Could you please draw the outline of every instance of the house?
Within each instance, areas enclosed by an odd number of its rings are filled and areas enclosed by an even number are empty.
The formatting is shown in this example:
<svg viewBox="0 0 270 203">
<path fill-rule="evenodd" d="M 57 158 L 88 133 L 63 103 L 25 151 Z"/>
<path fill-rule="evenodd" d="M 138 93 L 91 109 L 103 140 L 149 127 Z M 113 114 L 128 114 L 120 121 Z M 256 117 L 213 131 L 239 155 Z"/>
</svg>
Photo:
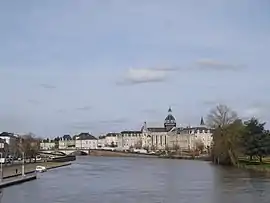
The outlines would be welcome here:
<svg viewBox="0 0 270 203">
<path fill-rule="evenodd" d="M 0 139 L 4 140 L 5 142 L 8 146 L 6 150 L 9 155 L 13 155 L 17 153 L 18 149 L 18 139 L 13 133 L 3 132 L 1 133 L 0 134 Z"/>
<path fill-rule="evenodd" d="M 97 149 L 98 143 L 98 142 L 97 138 L 92 135 L 88 133 L 80 133 L 80 134 L 76 136 L 75 141 L 75 145 L 76 149 Z"/>
<path fill-rule="evenodd" d="M 5 157 L 8 155 L 8 145 L 5 140 L 0 138 L 0 152 L 2 155 L 0 156 Z"/>
<path fill-rule="evenodd" d="M 64 135 L 61 139 L 60 137 L 59 144 L 59 149 L 71 149 L 75 148 L 75 139 L 71 138 L 71 136 L 69 135 Z"/>
<path fill-rule="evenodd" d="M 105 137 L 105 146 L 112 147 L 117 147 L 118 145 L 118 141 L 119 133 L 107 133 Z"/>
<path fill-rule="evenodd" d="M 54 141 L 55 140 L 51 140 L 47 139 L 46 140 L 42 140 L 40 143 L 40 150 L 51 150 L 55 149 L 56 145 Z"/>
<path fill-rule="evenodd" d="M 103 136 L 99 136 L 98 139 L 97 144 L 98 148 L 102 148 L 106 146 L 106 135 L 101 135 Z"/>
</svg>

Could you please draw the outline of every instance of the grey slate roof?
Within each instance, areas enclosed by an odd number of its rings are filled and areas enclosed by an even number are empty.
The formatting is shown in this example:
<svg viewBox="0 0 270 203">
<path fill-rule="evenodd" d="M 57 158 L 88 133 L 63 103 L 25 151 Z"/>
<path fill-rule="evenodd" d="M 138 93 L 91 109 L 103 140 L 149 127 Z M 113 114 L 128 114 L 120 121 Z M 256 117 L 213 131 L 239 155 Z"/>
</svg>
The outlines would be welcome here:
<svg viewBox="0 0 270 203">
<path fill-rule="evenodd" d="M 77 137 L 79 138 L 76 140 L 97 140 L 97 138 L 92 135 L 88 133 L 80 133 Z"/>
</svg>

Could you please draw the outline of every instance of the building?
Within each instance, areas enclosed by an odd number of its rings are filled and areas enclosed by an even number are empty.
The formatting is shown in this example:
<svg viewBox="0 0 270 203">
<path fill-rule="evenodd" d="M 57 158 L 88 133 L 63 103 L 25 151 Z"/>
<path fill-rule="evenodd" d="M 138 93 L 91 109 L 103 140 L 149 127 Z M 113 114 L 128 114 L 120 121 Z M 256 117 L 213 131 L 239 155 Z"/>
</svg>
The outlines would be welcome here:
<svg viewBox="0 0 270 203">
<path fill-rule="evenodd" d="M 75 149 L 75 144 L 76 146 L 75 141 L 75 139 L 71 138 L 71 136 L 69 135 L 64 135 L 61 139 L 60 137 L 59 144 L 58 148 L 61 149 Z"/>
<path fill-rule="evenodd" d="M 118 147 L 122 148 L 123 149 L 138 148 L 142 148 L 142 132 L 140 131 L 123 131 L 117 136 L 118 142 Z"/>
<path fill-rule="evenodd" d="M 8 146 L 6 150 L 9 155 L 15 155 L 18 151 L 18 141 L 19 143 L 18 137 L 16 137 L 13 133 L 3 132 L 1 133 L 0 134 L 0 139 L 4 140 L 4 141 L 7 145 Z"/>
<path fill-rule="evenodd" d="M 118 136 L 118 145 L 124 149 L 137 148 L 142 148 L 150 150 L 171 150 L 175 149 L 188 150 L 192 150 L 196 148 L 199 143 L 203 143 L 205 148 L 210 147 L 212 140 L 212 130 L 206 127 L 202 117 L 199 127 L 193 127 L 189 126 L 184 128 L 182 127 L 177 127 L 176 119 L 172 114 L 172 110 L 170 107 L 168 110 L 168 114 L 164 120 L 164 125 L 161 127 L 148 127 L 145 121 L 140 131 L 122 131 Z"/>
<path fill-rule="evenodd" d="M 55 141 L 54 140 L 50 140 L 48 139 L 46 140 L 42 140 L 40 143 L 40 150 L 54 150 L 56 147 Z"/>
<path fill-rule="evenodd" d="M 75 148 L 78 149 L 97 149 L 98 143 L 97 138 L 92 135 L 88 133 L 80 133 L 80 134 L 76 136 L 75 141 Z"/>
<path fill-rule="evenodd" d="M 0 152 L 2 157 L 7 157 L 8 155 L 8 145 L 5 140 L 0 138 Z"/>
<path fill-rule="evenodd" d="M 101 135 L 103 136 L 99 136 L 98 139 L 97 144 L 98 148 L 102 148 L 106 146 L 106 135 Z"/>
</svg>

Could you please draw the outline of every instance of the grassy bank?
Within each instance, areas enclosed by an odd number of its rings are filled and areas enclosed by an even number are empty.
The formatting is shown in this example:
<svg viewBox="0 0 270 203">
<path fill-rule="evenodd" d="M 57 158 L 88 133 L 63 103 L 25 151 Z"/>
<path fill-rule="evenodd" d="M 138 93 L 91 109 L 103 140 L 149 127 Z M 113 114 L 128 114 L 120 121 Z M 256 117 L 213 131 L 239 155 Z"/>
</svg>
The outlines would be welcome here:
<svg viewBox="0 0 270 203">
<path fill-rule="evenodd" d="M 36 163 L 26 164 L 25 167 L 25 172 L 26 174 L 35 172 L 36 166 L 40 165 L 44 166 L 49 170 L 55 168 L 67 166 L 71 164 L 72 163 L 66 162 L 45 162 L 41 163 Z M 21 175 L 22 170 L 22 166 L 20 165 L 16 165 L 14 166 L 4 167 L 3 170 L 3 179 L 13 177 Z M 17 175 L 16 172 L 16 168 L 17 170 Z"/>
<path fill-rule="evenodd" d="M 257 159 L 251 161 L 247 159 L 243 159 L 243 158 L 239 160 L 239 164 L 238 167 L 241 168 L 255 171 L 262 172 L 270 173 L 270 163 L 269 158 L 264 159 L 263 162 L 259 162 L 259 160 L 255 160 Z"/>
</svg>

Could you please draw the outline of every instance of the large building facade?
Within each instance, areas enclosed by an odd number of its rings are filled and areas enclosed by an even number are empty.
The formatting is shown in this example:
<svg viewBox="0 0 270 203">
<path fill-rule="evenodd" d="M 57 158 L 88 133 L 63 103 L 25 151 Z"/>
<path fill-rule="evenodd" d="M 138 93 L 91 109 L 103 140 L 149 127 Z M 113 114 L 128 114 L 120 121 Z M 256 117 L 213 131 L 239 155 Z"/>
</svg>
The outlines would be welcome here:
<svg viewBox="0 0 270 203">
<path fill-rule="evenodd" d="M 173 109 L 169 108 L 168 113 L 164 121 L 164 126 L 160 127 L 148 127 L 146 121 L 140 131 L 122 131 L 118 136 L 118 147 L 125 149 L 136 148 L 143 148 L 151 150 L 171 150 L 175 149 L 188 150 L 194 150 L 199 144 L 203 144 L 204 148 L 210 147 L 212 140 L 212 130 L 206 127 L 202 118 L 199 126 L 195 127 L 188 126 L 184 128 L 182 127 L 177 127 L 176 119 L 172 114 L 172 110 Z"/>
</svg>

